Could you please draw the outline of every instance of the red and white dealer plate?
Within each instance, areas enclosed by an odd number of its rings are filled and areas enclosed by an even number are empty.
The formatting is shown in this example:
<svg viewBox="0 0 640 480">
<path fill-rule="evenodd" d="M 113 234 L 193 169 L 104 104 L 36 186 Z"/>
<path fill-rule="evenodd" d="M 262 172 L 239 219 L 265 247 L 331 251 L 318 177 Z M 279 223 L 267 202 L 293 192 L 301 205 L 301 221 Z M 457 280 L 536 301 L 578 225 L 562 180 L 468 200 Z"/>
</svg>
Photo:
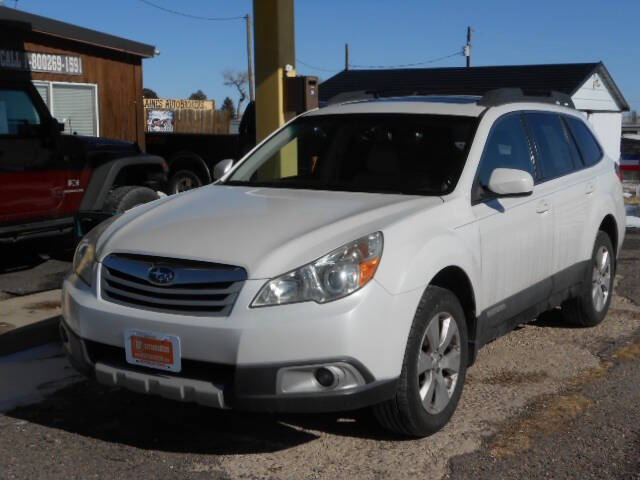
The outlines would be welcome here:
<svg viewBox="0 0 640 480">
<path fill-rule="evenodd" d="M 124 333 L 126 360 L 130 364 L 143 366 L 173 372 L 181 372 L 181 359 L 180 338 L 176 336 L 152 332 L 141 331 L 132 329 L 127 329 Z"/>
</svg>

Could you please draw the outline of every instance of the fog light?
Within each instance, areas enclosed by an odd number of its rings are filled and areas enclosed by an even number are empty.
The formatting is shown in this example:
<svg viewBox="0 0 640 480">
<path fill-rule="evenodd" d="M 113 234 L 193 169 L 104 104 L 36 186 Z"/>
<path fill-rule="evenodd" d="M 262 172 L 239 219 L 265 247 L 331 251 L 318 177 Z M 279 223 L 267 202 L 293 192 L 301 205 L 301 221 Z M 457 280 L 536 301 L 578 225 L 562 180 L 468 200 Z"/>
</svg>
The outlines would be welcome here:
<svg viewBox="0 0 640 480">
<path fill-rule="evenodd" d="M 333 386 L 336 381 L 336 377 L 332 371 L 325 367 L 321 367 L 315 371 L 314 375 L 319 384 L 326 388 Z"/>
<path fill-rule="evenodd" d="M 331 363 L 283 367 L 278 372 L 276 382 L 276 393 L 281 394 L 310 393 L 322 393 L 329 394 L 333 392 L 365 385 L 366 383 L 363 377 L 356 368 L 345 362 L 335 362 Z"/>
</svg>

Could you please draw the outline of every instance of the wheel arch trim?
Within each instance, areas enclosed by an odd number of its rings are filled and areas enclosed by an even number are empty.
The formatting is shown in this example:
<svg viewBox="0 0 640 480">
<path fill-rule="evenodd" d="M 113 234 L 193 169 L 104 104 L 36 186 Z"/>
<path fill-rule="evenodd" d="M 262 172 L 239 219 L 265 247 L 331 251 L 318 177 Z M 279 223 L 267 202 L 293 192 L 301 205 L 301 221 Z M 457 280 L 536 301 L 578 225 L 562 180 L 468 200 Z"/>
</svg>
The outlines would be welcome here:
<svg viewBox="0 0 640 480">
<path fill-rule="evenodd" d="M 162 170 L 164 161 L 161 157 L 152 155 L 135 155 L 137 156 L 124 157 L 104 164 L 95 169 L 92 175 L 79 209 L 81 211 L 94 211 L 101 210 L 108 194 L 112 187 L 115 180 L 120 172 L 126 168 L 143 165 L 152 166 L 159 166 Z"/>
</svg>

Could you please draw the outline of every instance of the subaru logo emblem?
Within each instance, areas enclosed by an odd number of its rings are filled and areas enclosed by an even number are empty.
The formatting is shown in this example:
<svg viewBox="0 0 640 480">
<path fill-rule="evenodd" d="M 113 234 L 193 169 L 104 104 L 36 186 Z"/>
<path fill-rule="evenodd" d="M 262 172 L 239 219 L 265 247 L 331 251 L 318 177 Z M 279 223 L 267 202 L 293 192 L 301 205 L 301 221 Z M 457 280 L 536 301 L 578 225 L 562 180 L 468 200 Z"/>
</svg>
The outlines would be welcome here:
<svg viewBox="0 0 640 480">
<path fill-rule="evenodd" d="M 171 284 L 174 280 L 175 276 L 175 272 L 171 268 L 164 266 L 153 266 L 148 272 L 148 277 L 150 282 L 156 285 L 164 286 Z"/>
</svg>

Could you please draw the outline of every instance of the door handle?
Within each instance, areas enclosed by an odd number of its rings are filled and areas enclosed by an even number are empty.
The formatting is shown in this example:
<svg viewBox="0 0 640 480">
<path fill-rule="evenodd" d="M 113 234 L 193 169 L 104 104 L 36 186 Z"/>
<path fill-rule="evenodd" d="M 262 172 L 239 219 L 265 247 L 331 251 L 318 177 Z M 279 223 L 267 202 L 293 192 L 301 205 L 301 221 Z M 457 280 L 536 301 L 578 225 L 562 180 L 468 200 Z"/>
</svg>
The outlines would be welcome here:
<svg viewBox="0 0 640 480">
<path fill-rule="evenodd" d="M 536 212 L 541 214 L 544 213 L 548 212 L 550 209 L 550 205 L 548 201 L 546 200 L 542 200 L 540 201 L 539 201 L 536 208 Z"/>
<path fill-rule="evenodd" d="M 588 182 L 586 185 L 585 191 L 587 195 L 588 195 L 592 194 L 595 190 L 596 188 L 594 183 L 592 182 Z"/>
<path fill-rule="evenodd" d="M 60 187 L 54 187 L 53 190 L 53 194 L 55 198 L 61 198 L 64 196 L 64 192 L 62 188 Z"/>
</svg>

